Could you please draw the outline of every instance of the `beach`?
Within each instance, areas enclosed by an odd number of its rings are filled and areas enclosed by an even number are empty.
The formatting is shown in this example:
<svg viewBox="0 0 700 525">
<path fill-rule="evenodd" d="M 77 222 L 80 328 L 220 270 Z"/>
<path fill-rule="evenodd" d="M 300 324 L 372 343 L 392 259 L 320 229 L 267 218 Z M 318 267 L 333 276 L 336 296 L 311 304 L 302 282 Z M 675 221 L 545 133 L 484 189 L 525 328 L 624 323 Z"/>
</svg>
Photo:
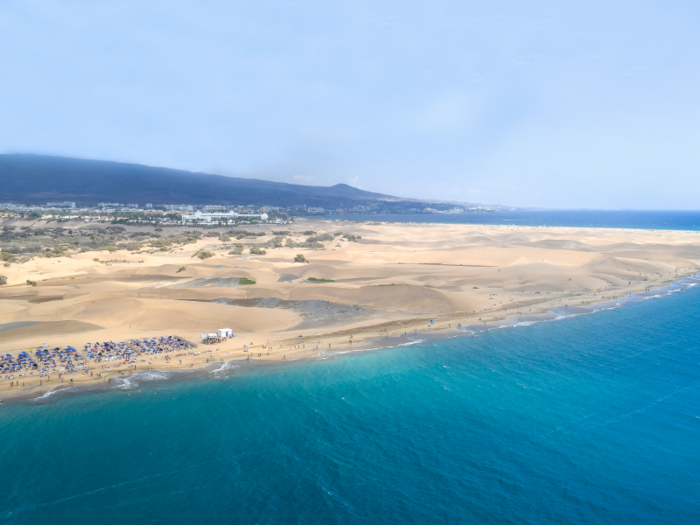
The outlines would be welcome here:
<svg viewBox="0 0 700 525">
<path fill-rule="evenodd" d="M 464 333 L 458 329 L 619 301 L 631 295 L 659 289 L 697 272 L 700 265 L 700 232 L 587 228 L 556 228 L 453 224 L 384 223 L 310 220 L 287 226 L 288 235 L 276 235 L 277 225 L 249 225 L 259 238 L 238 240 L 245 248 L 241 254 L 232 253 L 232 242 L 216 236 L 201 236 L 194 242 L 161 249 L 145 246 L 137 250 L 67 252 L 59 257 L 39 257 L 0 268 L 8 283 L 0 288 L 0 353 L 15 362 L 21 353 L 36 362 L 37 351 L 74 348 L 69 370 L 57 360 L 54 368 L 29 367 L 0 376 L 0 399 L 34 396 L 57 387 L 106 384 L 117 378 L 152 370 L 192 370 L 230 361 L 274 362 L 313 358 L 324 352 L 341 352 L 394 344 L 425 334 L 446 335 Z M 311 236 L 326 239 L 320 249 L 292 246 L 268 247 L 263 254 L 250 253 L 250 246 L 275 237 L 301 240 Z M 172 336 L 192 346 L 138 352 L 133 341 L 159 342 Z M 201 335 L 229 327 L 235 336 L 210 345 L 201 344 Z M 131 348 L 132 354 L 96 354 L 93 348 L 106 342 Z M 51 225 L 14 221 L 12 227 L 46 228 Z M 127 232 L 148 231 L 150 226 L 128 226 Z M 60 226 L 78 231 L 86 225 L 66 223 Z M 182 227 L 166 233 L 182 233 L 193 228 Z M 301 254 L 309 262 L 293 262 Z"/>
</svg>

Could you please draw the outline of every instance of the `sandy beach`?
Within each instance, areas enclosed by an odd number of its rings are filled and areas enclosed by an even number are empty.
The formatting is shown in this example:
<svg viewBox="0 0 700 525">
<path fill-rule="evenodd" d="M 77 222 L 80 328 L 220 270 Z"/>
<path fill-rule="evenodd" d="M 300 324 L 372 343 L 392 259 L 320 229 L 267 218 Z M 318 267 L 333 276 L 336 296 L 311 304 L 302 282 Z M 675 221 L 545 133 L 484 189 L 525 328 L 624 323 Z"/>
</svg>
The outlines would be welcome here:
<svg viewBox="0 0 700 525">
<path fill-rule="evenodd" d="M 29 396 L 65 385 L 109 383 L 112 378 L 148 370 L 188 370 L 233 360 L 279 361 L 309 358 L 324 350 L 354 349 L 378 345 L 376 338 L 392 341 L 407 334 L 448 333 L 462 326 L 617 300 L 629 294 L 662 287 L 698 271 L 700 264 L 700 232 L 396 223 L 360 223 L 317 220 L 288 226 L 289 238 L 301 240 L 309 230 L 318 236 L 329 233 L 323 249 L 284 247 L 266 249 L 266 254 L 231 254 L 232 242 L 204 236 L 195 242 L 164 249 L 69 252 L 59 257 L 39 257 L 0 268 L 8 283 L 0 288 L 0 354 L 14 358 L 23 352 L 35 357 L 37 349 L 74 347 L 81 353 L 86 344 L 140 340 L 176 336 L 197 346 L 172 352 L 134 354 L 130 359 L 85 359 L 79 371 L 66 374 L 60 365 L 48 371 L 28 370 L 0 375 L 0 399 Z M 213 345 L 200 345 L 200 334 L 231 327 L 235 337 Z M 266 234 L 257 239 L 268 240 L 279 226 L 251 226 L 247 229 Z M 15 221 L 2 225 L 48 227 L 44 224 Z M 153 230 L 152 226 L 128 226 L 127 231 Z M 87 225 L 67 223 L 60 226 L 77 230 Z M 194 255 L 204 251 L 214 255 L 202 260 Z M 299 253 L 309 262 L 293 262 Z"/>
</svg>

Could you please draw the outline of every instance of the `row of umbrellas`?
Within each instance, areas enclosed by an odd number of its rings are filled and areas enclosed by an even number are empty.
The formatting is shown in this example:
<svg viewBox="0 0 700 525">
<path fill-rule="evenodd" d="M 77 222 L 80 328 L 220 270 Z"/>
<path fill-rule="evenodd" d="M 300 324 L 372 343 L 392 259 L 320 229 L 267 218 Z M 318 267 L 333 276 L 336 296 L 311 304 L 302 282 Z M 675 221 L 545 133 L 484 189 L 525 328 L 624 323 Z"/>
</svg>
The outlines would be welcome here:
<svg viewBox="0 0 700 525">
<path fill-rule="evenodd" d="M 172 336 L 164 337 L 144 339 L 132 339 L 129 344 L 124 342 L 114 343 L 114 341 L 90 343 L 85 345 L 83 351 L 89 359 L 99 361 L 116 358 L 131 359 L 135 348 L 145 353 L 161 353 L 165 351 L 170 351 L 194 348 L 194 346 L 178 337 Z M 22 351 L 15 357 L 11 354 L 0 355 L 0 371 L 7 373 L 19 372 L 39 368 L 39 364 L 44 367 L 54 367 L 60 364 L 67 368 L 73 368 L 86 360 L 74 347 L 70 346 L 63 348 L 58 347 L 51 349 L 36 349 L 35 354 L 35 360 L 27 351 Z M 45 372 L 45 368 L 40 369 Z"/>
</svg>

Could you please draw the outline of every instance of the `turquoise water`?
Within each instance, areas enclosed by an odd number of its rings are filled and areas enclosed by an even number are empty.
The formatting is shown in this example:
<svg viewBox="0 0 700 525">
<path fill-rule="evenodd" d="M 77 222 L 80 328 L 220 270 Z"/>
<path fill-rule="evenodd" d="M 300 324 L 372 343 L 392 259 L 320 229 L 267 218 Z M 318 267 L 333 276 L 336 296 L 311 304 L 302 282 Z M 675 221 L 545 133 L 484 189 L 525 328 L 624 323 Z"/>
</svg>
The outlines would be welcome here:
<svg viewBox="0 0 700 525">
<path fill-rule="evenodd" d="M 345 216 L 331 216 L 331 218 L 358 221 L 371 221 L 468 224 L 564 227 L 584 227 L 671 230 L 700 230 L 700 211 L 685 211 L 613 210 L 550 210 L 528 211 L 512 210 L 486 213 L 442 214 L 356 214 Z"/>
<path fill-rule="evenodd" d="M 141 383 L 141 392 L 112 391 L 68 398 L 49 404 L 5 404 L 0 409 L 0 522 L 4 524 L 185 523 L 304 523 L 675 524 L 700 524 L 700 286 L 673 295 L 571 319 L 489 332 L 477 338 L 462 337 L 302 364 L 265 368 L 220 379 Z"/>
</svg>

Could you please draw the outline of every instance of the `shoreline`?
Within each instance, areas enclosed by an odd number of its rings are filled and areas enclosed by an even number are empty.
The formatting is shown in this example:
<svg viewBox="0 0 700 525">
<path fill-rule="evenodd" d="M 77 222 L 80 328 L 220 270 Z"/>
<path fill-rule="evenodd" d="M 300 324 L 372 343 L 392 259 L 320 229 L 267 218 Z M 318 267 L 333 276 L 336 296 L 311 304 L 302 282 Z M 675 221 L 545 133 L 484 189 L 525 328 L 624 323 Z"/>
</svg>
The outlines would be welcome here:
<svg viewBox="0 0 700 525">
<path fill-rule="evenodd" d="M 194 372 L 241 360 L 266 363 L 315 359 L 460 334 L 565 317 L 671 289 L 676 282 L 700 271 L 700 233 L 646 233 L 632 230 L 589 228 L 416 224 L 387 225 L 342 223 L 343 232 L 334 230 L 338 225 L 319 220 L 305 222 L 303 231 L 276 231 L 274 226 L 260 227 L 250 241 L 251 232 L 213 231 L 203 236 L 180 227 L 173 238 L 139 228 L 121 228 L 119 233 L 94 230 L 94 226 L 51 232 L 65 241 L 103 236 L 116 242 L 138 241 L 143 249 L 135 251 L 121 245 L 107 257 L 91 250 L 6 264 L 8 285 L 0 288 L 0 352 L 4 372 L 0 382 L 0 399 L 32 398 L 60 387 L 102 387 L 155 373 Z M 154 336 L 199 342 L 200 335 L 223 327 L 231 329 L 236 336 L 208 346 L 202 344 L 180 350 L 152 342 Z M 261 236 L 275 236 L 266 243 L 267 255 L 229 252 L 236 241 L 256 246 Z M 41 347 L 50 349 L 50 361 Z"/>
<path fill-rule="evenodd" d="M 508 328 L 528 327 L 538 323 L 568 319 L 634 304 L 650 299 L 665 297 L 700 285 L 700 273 L 692 273 L 677 280 L 669 281 L 666 286 L 639 293 L 631 293 L 619 299 L 588 303 L 583 306 L 573 306 L 564 311 L 558 308 L 522 315 L 515 315 L 489 321 L 484 324 L 474 324 L 457 327 L 450 323 L 446 326 L 437 324 L 438 316 L 434 328 L 396 335 L 387 331 L 385 335 L 375 335 L 362 338 L 356 343 L 341 343 L 329 349 L 304 350 L 292 353 L 290 359 L 273 358 L 233 359 L 219 362 L 203 363 L 184 370 L 171 367 L 165 368 L 151 368 L 124 375 L 113 375 L 108 373 L 104 380 L 80 381 L 76 384 L 49 388 L 48 385 L 30 387 L 14 390 L 3 390 L 0 406 L 13 403 L 28 404 L 51 404 L 67 397 L 118 390 L 129 393 L 140 388 L 142 384 L 148 384 L 162 381 L 166 384 L 204 378 L 212 374 L 217 374 L 210 380 L 223 380 L 237 373 L 246 373 L 276 365 L 301 364 L 306 362 L 340 358 L 347 355 L 410 346 L 436 340 L 464 337 L 477 337 L 490 331 Z M 343 330 L 324 335 L 326 337 L 338 336 L 348 330 Z M 506 312 L 495 310 L 493 314 Z M 460 314 L 448 314 L 451 318 Z M 297 346 L 302 342 L 306 337 L 297 342 Z M 206 353 L 215 354 L 211 349 Z"/>
</svg>

